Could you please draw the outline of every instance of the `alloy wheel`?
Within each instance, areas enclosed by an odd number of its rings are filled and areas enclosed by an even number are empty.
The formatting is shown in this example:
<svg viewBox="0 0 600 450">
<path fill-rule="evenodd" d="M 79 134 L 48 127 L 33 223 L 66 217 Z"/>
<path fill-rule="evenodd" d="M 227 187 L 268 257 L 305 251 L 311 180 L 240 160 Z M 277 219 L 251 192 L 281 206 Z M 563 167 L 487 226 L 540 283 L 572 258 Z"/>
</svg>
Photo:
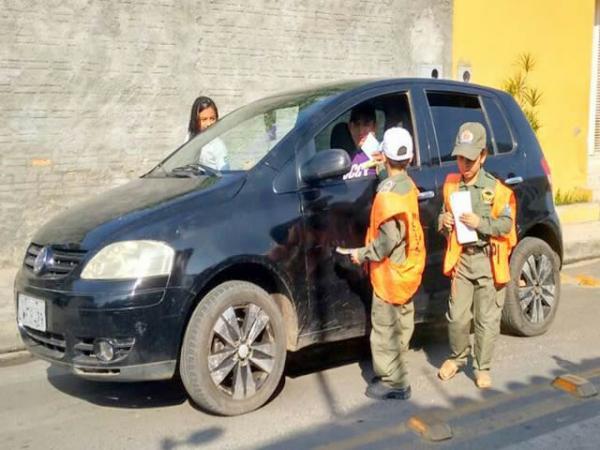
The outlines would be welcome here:
<svg viewBox="0 0 600 450">
<path fill-rule="evenodd" d="M 212 330 L 208 360 L 209 369 L 212 380 L 217 387 L 235 400 L 242 400 L 253 396 L 262 387 L 274 368 L 275 362 L 275 343 L 273 331 L 268 314 L 253 302 L 242 306 L 233 306 L 226 309 L 218 318 Z"/>
<path fill-rule="evenodd" d="M 544 322 L 549 315 L 556 302 L 556 281 L 554 277 L 552 262 L 548 256 L 544 254 L 532 254 L 526 260 L 522 267 L 518 290 L 521 309 L 528 321 L 538 324 Z"/>
</svg>

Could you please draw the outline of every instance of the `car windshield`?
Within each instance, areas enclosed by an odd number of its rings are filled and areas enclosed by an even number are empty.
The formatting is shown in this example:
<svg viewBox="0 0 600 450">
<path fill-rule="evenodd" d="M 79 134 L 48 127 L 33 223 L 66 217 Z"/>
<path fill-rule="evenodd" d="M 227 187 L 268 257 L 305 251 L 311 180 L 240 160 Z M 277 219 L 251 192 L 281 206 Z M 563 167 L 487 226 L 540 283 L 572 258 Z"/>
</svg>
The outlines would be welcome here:
<svg viewBox="0 0 600 450">
<path fill-rule="evenodd" d="M 232 171 L 249 170 L 256 164 L 295 127 L 303 115 L 323 100 L 344 90 L 345 86 L 337 86 L 267 98 L 252 103 L 228 114 L 212 126 L 182 146 L 156 167 L 150 174 L 154 176 L 193 176 L 201 173 L 213 175 L 221 171 L 231 170 Z"/>
</svg>

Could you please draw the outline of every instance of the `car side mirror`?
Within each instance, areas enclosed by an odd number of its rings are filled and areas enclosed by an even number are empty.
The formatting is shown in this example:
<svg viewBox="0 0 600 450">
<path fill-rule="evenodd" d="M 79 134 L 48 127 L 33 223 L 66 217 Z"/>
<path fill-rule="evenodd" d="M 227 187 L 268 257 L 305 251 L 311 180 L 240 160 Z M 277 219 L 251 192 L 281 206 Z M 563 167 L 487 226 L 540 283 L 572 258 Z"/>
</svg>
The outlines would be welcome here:
<svg viewBox="0 0 600 450">
<path fill-rule="evenodd" d="M 338 149 L 329 149 L 318 152 L 301 166 L 300 173 L 301 179 L 308 184 L 316 182 L 325 179 L 341 176 L 350 171 L 351 163 L 348 153 L 344 150 Z"/>
</svg>

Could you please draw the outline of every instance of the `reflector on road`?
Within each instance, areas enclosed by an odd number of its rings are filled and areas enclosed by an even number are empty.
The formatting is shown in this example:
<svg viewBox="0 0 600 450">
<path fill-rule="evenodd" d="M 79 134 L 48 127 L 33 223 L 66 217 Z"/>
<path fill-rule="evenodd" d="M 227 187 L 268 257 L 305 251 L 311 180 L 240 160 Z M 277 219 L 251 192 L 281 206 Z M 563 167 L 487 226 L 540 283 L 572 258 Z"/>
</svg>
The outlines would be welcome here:
<svg viewBox="0 0 600 450">
<path fill-rule="evenodd" d="M 449 439 L 453 437 L 452 429 L 449 424 L 434 417 L 429 417 L 425 418 L 420 416 L 413 416 L 408 419 L 407 424 L 408 427 L 425 439 L 432 441 L 440 441 Z"/>
<path fill-rule="evenodd" d="M 566 374 L 557 377 L 552 381 L 552 386 L 580 398 L 586 398 L 594 396 L 598 394 L 596 387 L 590 382 L 584 378 L 571 374 Z"/>
</svg>

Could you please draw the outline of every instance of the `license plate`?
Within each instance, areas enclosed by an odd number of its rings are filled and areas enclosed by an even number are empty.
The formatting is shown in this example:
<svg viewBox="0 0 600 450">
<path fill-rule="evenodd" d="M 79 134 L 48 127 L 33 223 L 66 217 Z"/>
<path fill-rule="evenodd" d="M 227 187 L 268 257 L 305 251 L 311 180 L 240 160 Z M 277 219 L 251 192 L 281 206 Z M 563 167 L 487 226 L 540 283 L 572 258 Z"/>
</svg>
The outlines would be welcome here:
<svg viewBox="0 0 600 450">
<path fill-rule="evenodd" d="M 44 300 L 39 299 L 22 294 L 19 294 L 17 303 L 18 319 L 19 324 L 40 331 L 46 331 L 46 305 Z"/>
</svg>

